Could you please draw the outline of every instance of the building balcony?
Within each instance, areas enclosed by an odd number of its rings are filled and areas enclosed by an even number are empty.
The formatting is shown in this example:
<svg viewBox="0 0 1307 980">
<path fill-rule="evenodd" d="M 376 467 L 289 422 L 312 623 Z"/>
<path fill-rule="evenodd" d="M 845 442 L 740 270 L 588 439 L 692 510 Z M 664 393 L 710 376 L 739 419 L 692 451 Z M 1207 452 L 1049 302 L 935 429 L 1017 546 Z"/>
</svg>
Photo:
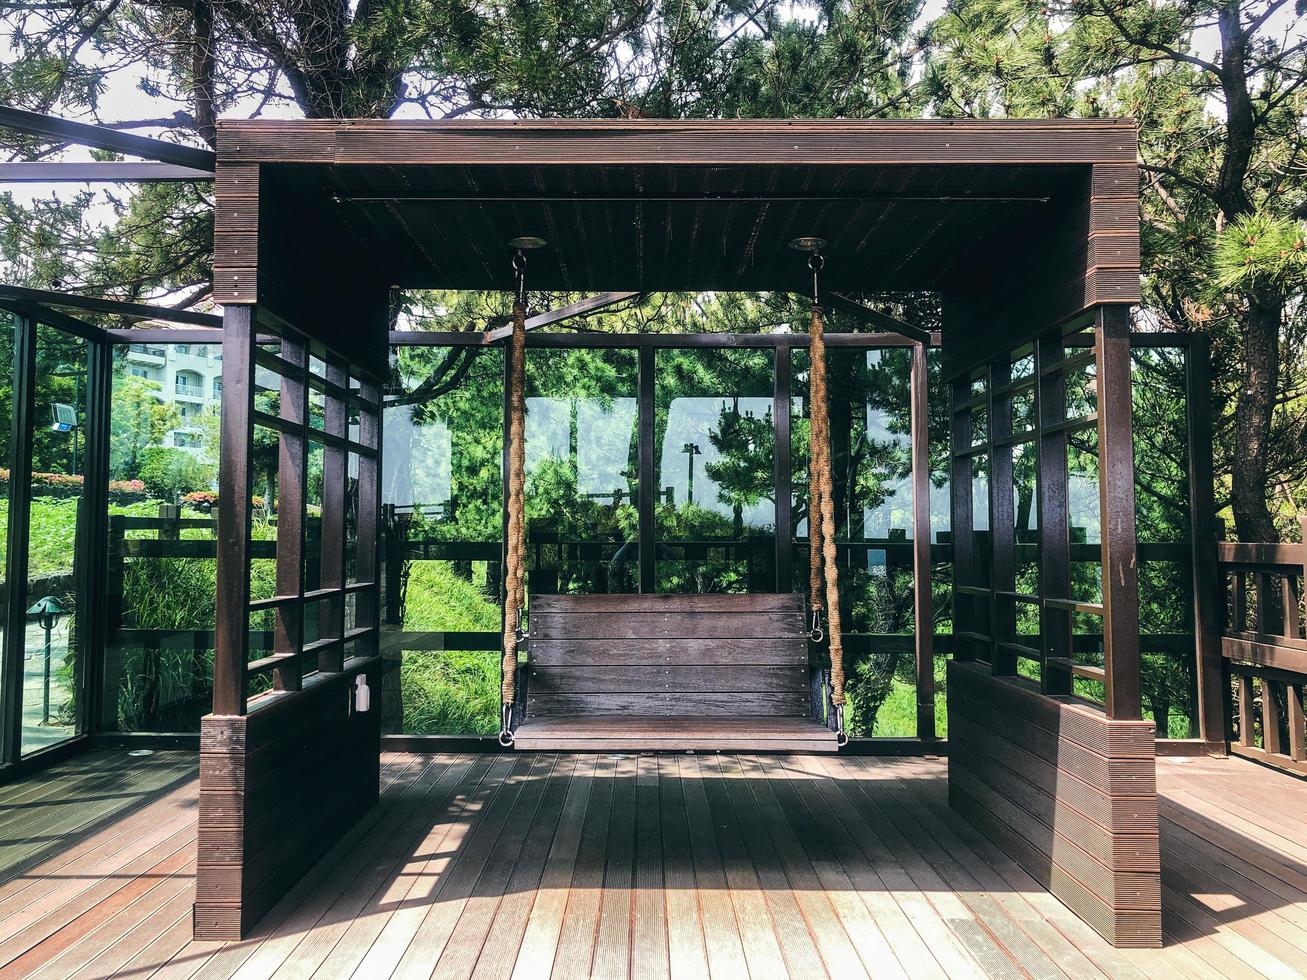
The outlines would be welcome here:
<svg viewBox="0 0 1307 980">
<path fill-rule="evenodd" d="M 142 344 L 130 344 L 128 348 L 128 360 L 153 364 L 162 364 L 166 356 L 165 348 Z"/>
</svg>

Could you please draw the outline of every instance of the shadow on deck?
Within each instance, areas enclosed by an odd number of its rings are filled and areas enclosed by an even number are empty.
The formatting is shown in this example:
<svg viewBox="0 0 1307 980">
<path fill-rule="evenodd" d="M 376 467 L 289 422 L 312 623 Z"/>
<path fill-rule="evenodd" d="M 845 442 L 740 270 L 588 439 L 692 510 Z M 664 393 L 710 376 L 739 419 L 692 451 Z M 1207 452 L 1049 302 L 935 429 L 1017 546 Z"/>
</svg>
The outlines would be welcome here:
<svg viewBox="0 0 1307 980">
<path fill-rule="evenodd" d="M 166 781 L 161 759 L 152 790 L 94 781 L 101 764 L 89 756 L 24 785 L 34 795 L 44 780 L 74 794 L 67 803 L 86 817 L 74 838 L 38 832 L 37 849 L 65 842 L 59 854 L 0 883 L 0 961 L 13 976 L 193 976 L 270 976 L 284 968 L 302 976 L 544 976 L 635 975 L 840 976 L 1275 976 L 1307 973 L 1307 783 L 1242 760 L 1159 759 L 1166 949 L 1113 950 L 948 807 L 945 764 L 936 758 L 555 755 L 386 755 L 381 802 L 241 944 L 191 942 L 196 786 Z M 135 792 L 135 808 L 90 813 Z"/>
</svg>

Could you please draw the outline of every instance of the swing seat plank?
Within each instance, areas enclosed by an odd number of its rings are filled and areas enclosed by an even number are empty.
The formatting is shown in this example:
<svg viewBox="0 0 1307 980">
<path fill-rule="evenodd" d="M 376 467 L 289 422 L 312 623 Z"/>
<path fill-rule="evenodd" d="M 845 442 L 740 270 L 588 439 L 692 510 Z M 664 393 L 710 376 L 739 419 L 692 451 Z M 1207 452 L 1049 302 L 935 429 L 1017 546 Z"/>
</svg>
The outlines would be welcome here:
<svg viewBox="0 0 1307 980">
<path fill-rule="evenodd" d="M 812 716 L 811 680 L 802 596 L 782 594 L 744 595 L 661 595 L 533 596 L 530 609 L 530 648 L 525 720 L 516 728 L 515 744 L 519 749 L 670 751 L 835 751 L 836 734 Z"/>
</svg>

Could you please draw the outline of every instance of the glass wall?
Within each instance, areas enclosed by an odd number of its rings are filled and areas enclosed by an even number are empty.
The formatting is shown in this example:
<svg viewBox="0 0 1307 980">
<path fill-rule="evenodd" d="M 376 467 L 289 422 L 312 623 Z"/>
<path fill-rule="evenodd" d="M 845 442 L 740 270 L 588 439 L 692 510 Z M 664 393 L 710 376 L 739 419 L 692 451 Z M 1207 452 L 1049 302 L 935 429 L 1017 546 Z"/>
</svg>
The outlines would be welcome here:
<svg viewBox="0 0 1307 980">
<path fill-rule="evenodd" d="M 1138 539 L 1142 698 L 1145 716 L 1156 720 L 1158 738 L 1198 738 L 1196 655 L 1193 620 L 1193 572 L 1190 542 L 1190 510 L 1186 352 L 1184 348 L 1135 348 L 1132 360 L 1137 535 Z"/>
<path fill-rule="evenodd" d="M 845 636 L 847 682 L 845 723 L 851 735 L 913 737 L 917 734 L 913 550 L 914 529 L 911 471 L 911 348 L 902 347 L 867 350 L 831 348 L 827 355 L 835 527 Z M 792 449 L 793 471 L 792 509 L 796 518 L 794 560 L 795 589 L 808 592 L 809 560 L 808 465 L 810 452 L 808 382 L 809 357 L 804 349 L 792 353 Z"/>
<path fill-rule="evenodd" d="M 535 594 L 633 593 L 639 589 L 639 541 L 638 537 L 639 471 L 637 420 L 638 351 L 631 349 L 532 349 L 527 354 L 526 479 L 530 587 Z"/>
<path fill-rule="evenodd" d="M 85 485 L 93 344 L 51 327 L 35 328 L 33 414 L 22 437 L 31 444 L 30 529 L 19 673 L 22 754 L 57 744 L 82 730 L 84 707 L 93 699 L 98 730 L 132 733 L 196 732 L 212 696 L 217 438 L 221 395 L 222 347 L 169 342 L 112 345 L 108 424 L 107 576 L 102 688 L 89 700 L 83 687 L 95 638 L 86 634 L 80 555 L 91 554 Z M 777 497 L 777 396 L 789 387 L 790 588 L 807 591 L 808 362 L 805 347 L 672 347 L 633 338 L 627 347 L 531 346 L 527 360 L 528 589 L 533 594 L 637 591 L 640 579 L 640 359 L 651 354 L 653 540 L 650 545 L 656 588 L 667 592 L 771 591 L 777 588 Z M 382 564 L 386 731 L 413 734 L 491 734 L 497 730 L 503 514 L 504 351 L 477 346 L 396 347 L 384 417 Z M 910 385 L 912 354 L 908 347 L 857 349 L 836 344 L 829 352 L 835 510 L 849 673 L 849 729 L 856 736 L 916 735 Z M 1192 736 L 1195 704 L 1183 348 L 1136 349 L 1134 374 L 1144 706 L 1164 737 Z M 1034 361 L 1027 350 L 1013 352 L 1010 382 L 1011 497 L 991 501 L 998 452 L 985 407 L 992 378 L 980 374 L 961 385 L 978 407 L 963 443 L 971 486 L 975 580 L 958 594 L 979 635 L 990 628 L 989 584 L 992 516 L 1009 505 L 1015 548 L 1016 646 L 1040 647 L 1039 607 L 1019 604 L 1039 592 L 1038 459 L 1034 440 Z M 947 736 L 944 664 L 954 645 L 949 492 L 949 407 L 936 350 L 929 353 L 930 539 L 937 733 Z M 1090 606 L 1101 600 L 1096 429 L 1084 425 L 1067 436 L 1068 521 L 1073 568 L 1068 599 Z M 278 433 L 268 430 L 255 439 L 252 591 L 255 599 L 275 594 Z M 312 588 L 322 567 L 319 518 L 326 464 L 321 443 L 310 439 L 304 518 L 306 588 Z M 1095 616 L 1075 612 L 1075 659 L 1089 667 L 1101 662 L 1101 625 Z M 1067 373 L 1066 412 L 1083 416 L 1094 411 L 1091 361 Z M 251 658 L 272 650 L 274 615 L 251 614 Z M 276 413 L 279 382 L 261 369 L 256 405 Z M 14 346 L 0 344 L 0 376 L 14 377 Z M 3 429 L 12 439 L 12 397 L 0 400 Z M 308 409 L 313 428 L 327 424 L 313 392 Z M 347 533 L 346 577 L 353 579 L 355 537 Z M 778 383 L 774 365 L 789 359 L 789 376 Z M 312 606 L 304 627 L 309 640 L 316 625 Z M 347 526 L 357 526 L 357 505 L 346 509 Z M 8 518 L 9 478 L 0 482 Z M 338 464 L 357 474 L 353 455 Z"/>
<path fill-rule="evenodd" d="M 85 623 L 86 586 L 78 563 L 84 555 L 81 538 L 86 532 L 85 473 L 88 341 L 40 324 L 35 333 L 36 380 L 31 421 L 30 533 L 25 587 L 26 625 L 23 640 L 21 754 L 27 755 L 66 740 L 80 731 L 85 638 L 78 626 Z"/>
<path fill-rule="evenodd" d="M 773 351 L 753 349 L 721 348 L 657 350 L 654 380 L 655 409 L 654 440 L 656 502 L 655 561 L 657 591 L 678 593 L 767 592 L 775 591 L 775 448 Z"/>
<path fill-rule="evenodd" d="M 386 732 L 413 734 L 493 734 L 499 729 L 499 647 L 503 509 L 504 351 L 500 348 L 466 347 L 399 347 L 392 354 L 392 380 L 385 397 L 382 464 L 382 649 L 384 658 L 383 725 Z M 550 456 L 537 438 L 527 457 L 535 461 L 536 484 L 561 468 L 542 464 Z M 529 588 L 535 585 L 535 568 L 528 571 Z M 537 497 L 531 515 L 539 516 Z"/>
<path fill-rule="evenodd" d="M 221 396 L 222 346 L 175 343 L 139 343 L 114 346 L 111 383 L 108 512 L 107 614 L 100 727 L 107 731 L 161 733 L 198 732 L 200 718 L 210 710 L 212 694 L 214 603 L 216 576 L 216 486 Z M 255 567 L 254 582 L 270 595 L 267 569 Z"/>
</svg>

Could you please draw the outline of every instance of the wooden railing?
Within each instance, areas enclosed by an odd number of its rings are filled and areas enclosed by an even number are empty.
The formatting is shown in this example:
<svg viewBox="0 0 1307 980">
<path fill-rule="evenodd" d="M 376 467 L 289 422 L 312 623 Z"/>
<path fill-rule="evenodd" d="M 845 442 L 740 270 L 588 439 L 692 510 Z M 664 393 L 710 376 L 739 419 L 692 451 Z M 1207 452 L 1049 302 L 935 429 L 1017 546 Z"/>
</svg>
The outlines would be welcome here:
<svg viewBox="0 0 1307 980">
<path fill-rule="evenodd" d="M 1307 717 L 1302 702 L 1307 683 L 1307 639 L 1303 634 L 1303 593 L 1307 563 L 1307 518 L 1303 518 L 1303 544 L 1218 542 L 1219 569 L 1225 589 L 1225 617 L 1221 640 L 1222 652 L 1232 683 L 1228 728 L 1229 751 L 1307 776 Z"/>
</svg>

